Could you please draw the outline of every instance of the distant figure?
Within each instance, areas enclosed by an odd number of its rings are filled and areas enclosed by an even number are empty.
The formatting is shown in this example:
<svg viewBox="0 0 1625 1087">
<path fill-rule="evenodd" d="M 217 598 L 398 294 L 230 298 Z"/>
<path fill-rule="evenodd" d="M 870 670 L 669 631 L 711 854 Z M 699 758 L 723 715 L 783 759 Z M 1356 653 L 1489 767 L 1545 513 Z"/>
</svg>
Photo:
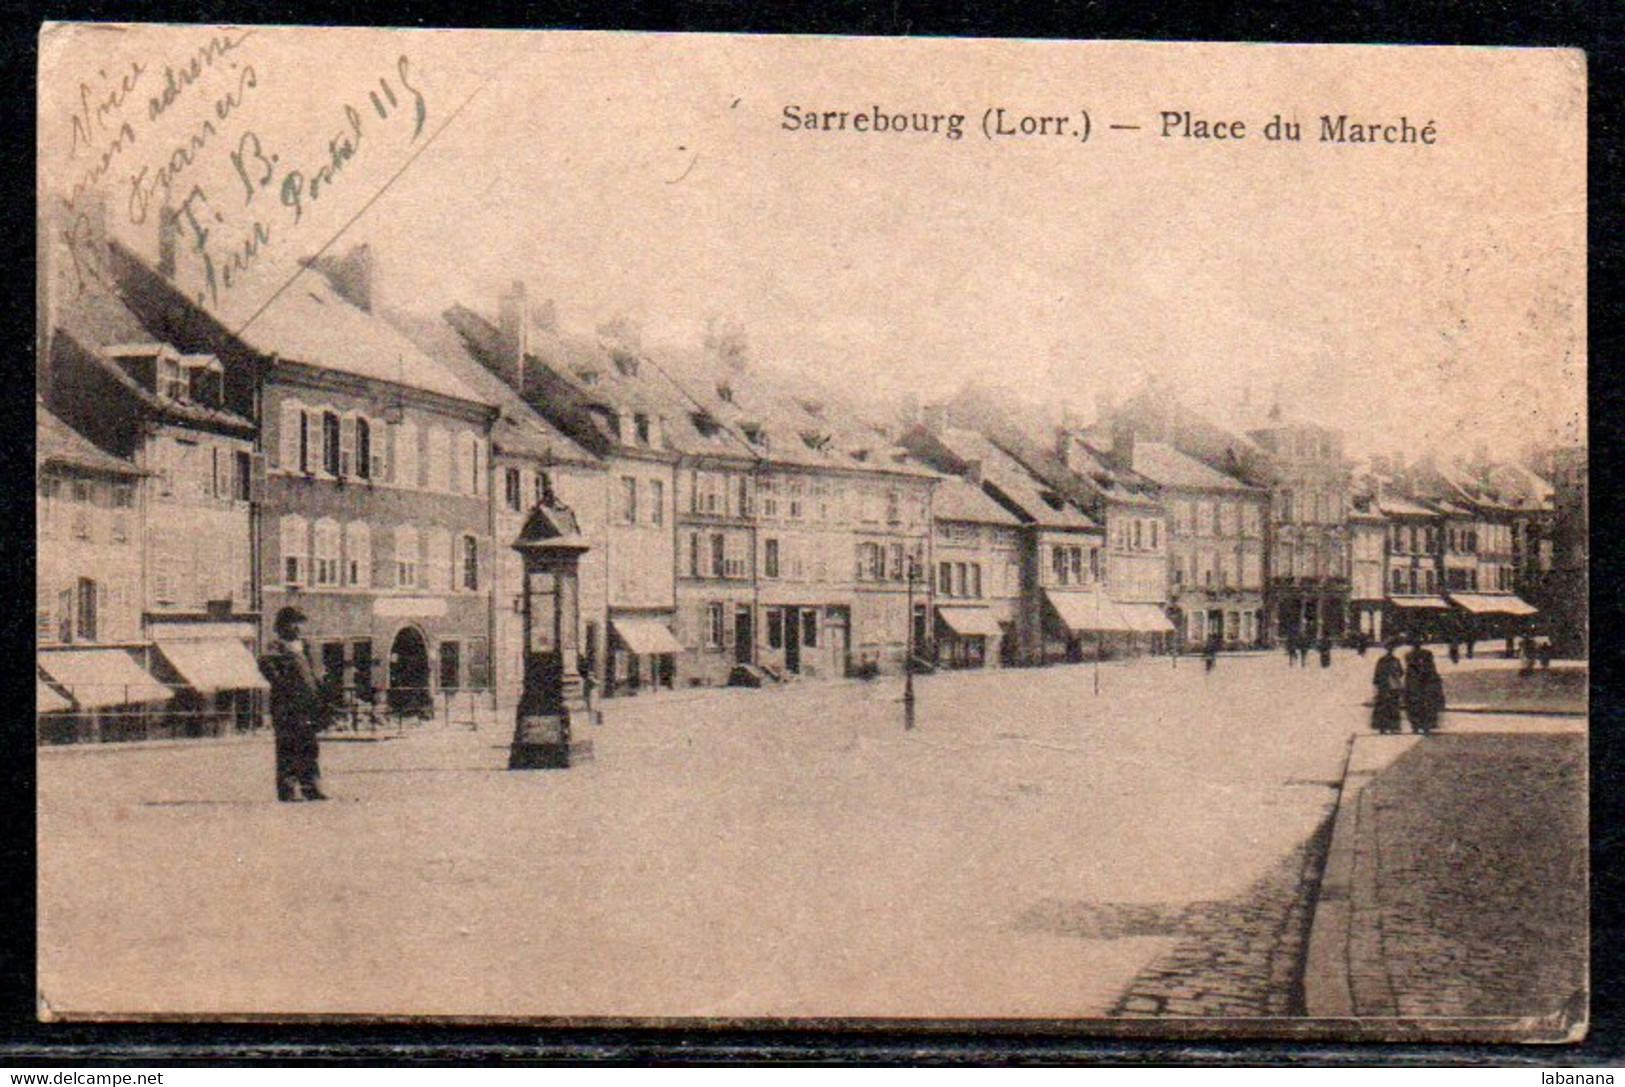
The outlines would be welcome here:
<svg viewBox="0 0 1625 1087">
<path fill-rule="evenodd" d="M 1405 707 L 1413 732 L 1426 735 L 1436 729 L 1444 706 L 1443 687 L 1432 652 L 1416 641 L 1406 658 L 1404 683 L 1405 689 Z"/>
<path fill-rule="evenodd" d="M 1220 643 L 1218 635 L 1209 636 L 1203 652 L 1205 671 L 1210 672 L 1214 670 Z"/>
<path fill-rule="evenodd" d="M 1476 638 L 1468 637 L 1466 645 L 1466 655 L 1469 660 L 1474 659 L 1476 642 Z"/>
<path fill-rule="evenodd" d="M 1522 637 L 1520 648 L 1522 660 L 1522 666 L 1521 670 L 1523 674 L 1529 674 L 1534 671 L 1536 663 L 1536 651 L 1533 638 L 1527 634 Z"/>
<path fill-rule="evenodd" d="M 1332 659 L 1332 642 L 1329 636 L 1322 635 L 1318 644 L 1318 649 L 1320 665 L 1324 669 L 1330 667 Z"/>
<path fill-rule="evenodd" d="M 1288 656 L 1289 665 L 1296 665 L 1297 649 L 1294 635 L 1287 634 L 1282 640 Z"/>
<path fill-rule="evenodd" d="M 1550 638 L 1543 638 L 1539 644 L 1538 651 L 1539 662 L 1542 670 L 1549 671 L 1551 666 L 1553 655 L 1553 645 Z"/>
<path fill-rule="evenodd" d="M 1452 639 L 1449 643 L 1448 652 L 1449 658 L 1452 664 L 1459 664 L 1461 653 L 1460 643 L 1456 639 Z"/>
<path fill-rule="evenodd" d="M 1367 654 L 1371 641 L 1370 634 L 1363 630 L 1358 633 L 1356 640 L 1357 651 L 1360 657 L 1364 658 Z"/>
<path fill-rule="evenodd" d="M 275 766 L 277 799 L 282 802 L 328 800 L 320 788 L 318 735 L 327 712 L 327 704 L 308 657 L 300 630 L 307 616 L 292 606 L 280 609 L 274 623 L 275 637 L 259 665 L 270 685 L 269 701 L 275 740 Z"/>
<path fill-rule="evenodd" d="M 1514 640 L 1513 636 L 1508 636 L 1505 640 L 1505 644 L 1504 655 L 1505 659 L 1513 659 L 1516 655 Z"/>
<path fill-rule="evenodd" d="M 1376 732 L 1386 734 L 1398 733 L 1401 729 L 1401 716 L 1402 702 L 1405 691 L 1405 668 L 1394 652 L 1396 643 L 1389 641 L 1384 648 L 1384 652 L 1377 662 L 1373 678 L 1374 694 L 1371 726 Z"/>
</svg>

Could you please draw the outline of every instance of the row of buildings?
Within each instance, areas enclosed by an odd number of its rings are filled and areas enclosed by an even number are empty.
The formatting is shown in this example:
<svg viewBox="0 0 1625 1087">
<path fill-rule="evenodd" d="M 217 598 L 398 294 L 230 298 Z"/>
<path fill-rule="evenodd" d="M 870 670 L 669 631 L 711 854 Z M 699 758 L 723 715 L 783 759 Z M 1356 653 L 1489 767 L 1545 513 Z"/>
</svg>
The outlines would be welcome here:
<svg viewBox="0 0 1625 1087">
<path fill-rule="evenodd" d="M 371 251 L 316 261 L 247 328 L 229 329 L 187 298 L 169 273 L 111 242 L 88 280 L 55 283 L 39 370 L 38 693 L 43 735 L 61 739 L 211 730 L 254 721 L 264 687 L 252 662 L 278 609 L 294 603 L 306 613 L 316 666 L 337 693 L 400 712 L 421 712 L 451 691 L 485 692 L 510 705 L 519 686 L 521 577 L 511 543 L 531 506 L 548 490 L 574 509 L 590 548 L 581 566 L 582 663 L 601 693 L 898 671 L 908 654 L 945 668 L 1028 665 L 1174 647 L 1262 647 L 1291 636 L 1503 634 L 1543 613 L 1583 615 L 1583 591 L 1554 576 L 1565 500 L 1551 481 L 1520 465 L 1352 464 L 1336 432 L 1269 414 L 1248 430 L 1218 427 L 1156 388 L 1102 411 L 1091 426 L 1051 426 L 1010 400 L 974 388 L 902 422 L 766 374 L 715 343 L 688 353 L 647 348 L 623 326 L 572 336 L 517 283 L 491 307 L 455 306 L 432 320 L 380 306 Z"/>
</svg>

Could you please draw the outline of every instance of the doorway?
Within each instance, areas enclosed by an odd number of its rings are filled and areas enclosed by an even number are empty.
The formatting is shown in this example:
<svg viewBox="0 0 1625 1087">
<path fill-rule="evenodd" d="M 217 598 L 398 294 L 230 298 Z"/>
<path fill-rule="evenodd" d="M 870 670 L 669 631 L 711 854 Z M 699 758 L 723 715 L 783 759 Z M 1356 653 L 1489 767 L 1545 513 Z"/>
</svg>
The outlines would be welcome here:
<svg viewBox="0 0 1625 1087">
<path fill-rule="evenodd" d="M 784 613 L 784 649 L 786 671 L 793 673 L 799 673 L 801 669 L 801 632 L 800 612 L 794 608 L 787 608 Z"/>
<path fill-rule="evenodd" d="M 415 627 L 404 627 L 396 635 L 390 650 L 388 708 L 394 714 L 423 714 L 429 705 L 429 663 L 426 639 Z"/>
<path fill-rule="evenodd" d="M 754 649 L 752 611 L 749 606 L 740 606 L 736 608 L 735 623 L 735 662 L 739 665 L 749 665 L 753 663 Z"/>
</svg>

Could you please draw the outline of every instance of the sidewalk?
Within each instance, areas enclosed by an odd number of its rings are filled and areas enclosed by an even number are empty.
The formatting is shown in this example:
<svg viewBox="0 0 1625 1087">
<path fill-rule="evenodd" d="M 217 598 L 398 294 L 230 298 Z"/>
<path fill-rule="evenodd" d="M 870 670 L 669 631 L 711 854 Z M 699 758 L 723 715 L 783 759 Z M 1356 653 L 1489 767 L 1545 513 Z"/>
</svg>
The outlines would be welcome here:
<svg viewBox="0 0 1625 1087">
<path fill-rule="evenodd" d="M 1481 1028 L 1517 1040 L 1566 1040 L 1584 1028 L 1587 964 L 1585 725 L 1571 721 L 1559 732 L 1553 719 L 1506 717 L 1499 730 L 1446 731 L 1430 737 L 1361 735 L 1353 740 L 1310 937 L 1304 983 L 1306 1012 L 1317 1018 L 1395 1020 L 1454 1020 L 1461 1029 Z"/>
</svg>

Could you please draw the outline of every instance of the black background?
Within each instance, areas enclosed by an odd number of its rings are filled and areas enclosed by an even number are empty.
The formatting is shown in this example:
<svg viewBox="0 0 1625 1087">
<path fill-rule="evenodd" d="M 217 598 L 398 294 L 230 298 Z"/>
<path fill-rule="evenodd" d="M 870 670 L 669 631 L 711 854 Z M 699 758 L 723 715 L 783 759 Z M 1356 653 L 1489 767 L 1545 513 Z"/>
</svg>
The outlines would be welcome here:
<svg viewBox="0 0 1625 1087">
<path fill-rule="evenodd" d="M 389 25 L 514 27 L 817 34 L 1565 46 L 1587 50 L 1590 84 L 1589 356 L 1593 510 L 1592 789 L 1593 942 L 1591 1034 L 1583 1045 L 1546 1047 L 1176 1041 L 1082 1037 L 1058 1025 L 988 1025 L 976 1030 L 922 1031 L 899 1025 L 861 1029 L 647 1029 L 523 1028 L 461 1025 L 256 1023 L 41 1024 L 35 1021 L 34 743 L 29 678 L 33 631 L 30 379 L 34 336 L 34 158 L 37 33 L 45 20 L 372 24 L 379 15 L 356 2 L 252 3 L 204 3 L 6 3 L 0 29 L 4 173 L 14 192 L 4 207 L 4 350 L 17 379 L 0 401 L 0 449 L 9 485 L 0 489 L 0 512 L 17 531 L 0 533 L 0 630 L 5 640 L 5 706 L 0 733 L 0 1065 L 304 1063 L 412 1064 L 506 1060 L 639 1063 L 1055 1064 L 1531 1065 L 1569 1066 L 1625 1063 L 1620 985 L 1621 785 L 1625 785 L 1619 696 L 1620 519 L 1609 497 L 1622 493 L 1616 457 L 1620 455 L 1620 228 L 1619 66 L 1624 53 L 1625 5 L 1605 2 L 1511 2 L 1225 3 L 1147 5 L 1133 2 L 751 3 L 705 0 L 689 4 L 624 2 L 489 5 L 400 1 L 388 6 Z"/>
</svg>

